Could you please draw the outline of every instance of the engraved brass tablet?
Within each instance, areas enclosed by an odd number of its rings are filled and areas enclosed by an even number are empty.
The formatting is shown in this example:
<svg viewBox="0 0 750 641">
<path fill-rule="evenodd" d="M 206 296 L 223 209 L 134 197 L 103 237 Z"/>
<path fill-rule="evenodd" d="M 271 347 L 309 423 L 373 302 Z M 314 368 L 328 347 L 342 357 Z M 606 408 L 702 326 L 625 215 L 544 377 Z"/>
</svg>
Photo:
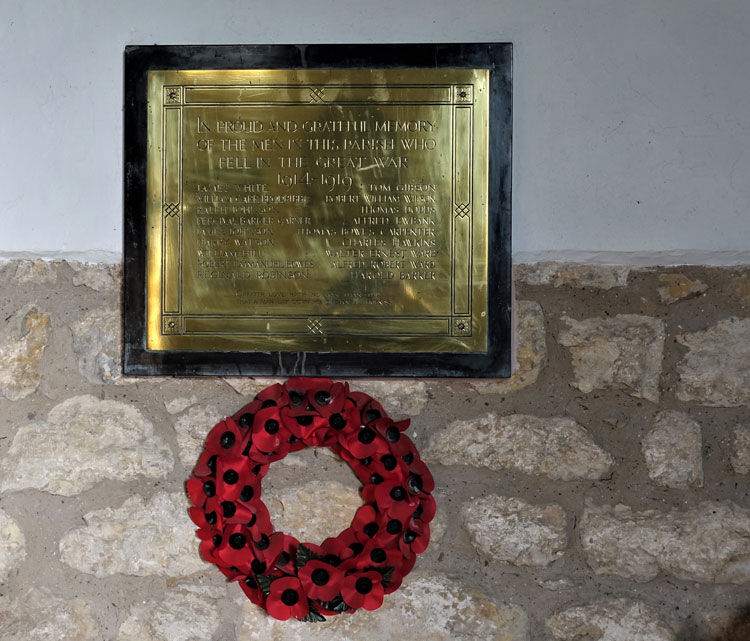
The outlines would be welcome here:
<svg viewBox="0 0 750 641">
<path fill-rule="evenodd" d="M 488 71 L 484 69 L 289 69 L 285 70 L 148 71 L 147 242 L 147 349 L 152 350 L 345 352 L 483 352 L 487 350 Z"/>
</svg>

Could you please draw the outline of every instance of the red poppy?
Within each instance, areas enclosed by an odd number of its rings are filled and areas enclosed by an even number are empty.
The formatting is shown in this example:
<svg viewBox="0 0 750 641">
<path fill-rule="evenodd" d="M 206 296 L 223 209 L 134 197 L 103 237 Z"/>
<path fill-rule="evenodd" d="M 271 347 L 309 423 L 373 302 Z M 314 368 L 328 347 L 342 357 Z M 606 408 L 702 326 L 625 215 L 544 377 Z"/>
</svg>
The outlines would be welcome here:
<svg viewBox="0 0 750 641">
<path fill-rule="evenodd" d="M 270 539 L 281 538 L 281 548 L 279 553 L 271 564 L 286 574 L 292 575 L 296 575 L 297 571 L 296 554 L 299 543 L 296 538 L 279 532 L 276 532 L 269 537 Z"/>
<path fill-rule="evenodd" d="M 286 390 L 282 384 L 276 383 L 266 388 L 257 394 L 257 400 L 261 401 L 261 407 L 267 407 L 274 404 L 280 406 L 289 406 L 289 396 Z"/>
<path fill-rule="evenodd" d="M 380 512 L 389 514 L 398 519 L 404 519 L 411 516 L 418 505 L 419 501 L 407 491 L 405 486 L 397 483 L 389 482 L 391 483 L 383 482 L 377 486 L 374 492 L 374 497 Z"/>
<path fill-rule="evenodd" d="M 433 491 L 435 487 L 435 483 L 432 475 L 428 468 L 420 459 L 416 459 L 409 467 L 409 474 L 412 478 L 408 484 L 408 488 L 412 493 L 424 492 L 429 493 Z"/>
<path fill-rule="evenodd" d="M 356 572 L 344 577 L 342 584 L 341 591 L 343 599 L 347 605 L 354 609 L 363 608 L 367 610 L 373 610 L 378 608 L 382 604 L 384 593 L 384 589 L 382 583 L 382 576 L 379 572 L 373 571 L 366 572 Z"/>
<path fill-rule="evenodd" d="M 270 592 L 267 597 L 266 602 L 267 610 L 271 616 L 282 621 L 287 620 L 292 617 L 299 619 L 303 618 L 309 613 L 309 607 L 307 599 L 305 596 L 299 579 L 292 577 L 285 577 L 274 580 L 270 585 Z"/>
<path fill-rule="evenodd" d="M 412 520 L 409 526 L 399 540 L 399 548 L 404 555 L 416 553 L 418 554 L 424 552 L 428 546 L 430 537 L 430 529 L 428 523 L 423 523 L 419 524 Z"/>
<path fill-rule="evenodd" d="M 344 573 L 336 567 L 322 561 L 312 560 L 306 563 L 298 572 L 299 578 L 305 592 L 309 597 L 326 601 L 333 599 L 340 591 Z"/>
<path fill-rule="evenodd" d="M 262 607 L 264 606 L 265 597 L 262 591 L 259 587 L 256 580 L 252 575 L 248 575 L 248 576 L 240 578 L 239 583 L 241 588 L 250 601 Z"/>
<path fill-rule="evenodd" d="M 234 419 L 230 417 L 218 423 L 210 432 L 206 440 L 206 450 L 212 454 L 235 457 L 240 456 L 242 453 L 249 434 L 243 433 L 238 426 Z"/>
</svg>

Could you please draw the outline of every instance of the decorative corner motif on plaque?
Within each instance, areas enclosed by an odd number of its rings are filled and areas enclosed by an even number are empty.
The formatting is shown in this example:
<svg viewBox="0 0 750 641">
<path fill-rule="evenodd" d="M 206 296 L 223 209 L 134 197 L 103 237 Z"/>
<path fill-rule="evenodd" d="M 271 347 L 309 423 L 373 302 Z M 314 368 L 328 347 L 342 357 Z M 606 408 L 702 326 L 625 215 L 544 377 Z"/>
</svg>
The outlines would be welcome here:
<svg viewBox="0 0 750 641">
<path fill-rule="evenodd" d="M 324 90 L 314 87 L 310 91 L 310 103 L 320 103 L 324 102 Z"/>
<path fill-rule="evenodd" d="M 163 334 L 180 334 L 180 318 L 177 316 L 163 316 Z"/>
<path fill-rule="evenodd" d="M 314 335 L 322 335 L 325 333 L 323 328 L 322 321 L 317 318 L 309 318 L 307 321 L 307 328 L 310 333 Z"/>
<path fill-rule="evenodd" d="M 454 102 L 470 104 L 473 103 L 473 85 L 459 85 L 453 87 L 454 91 Z"/>
<path fill-rule="evenodd" d="M 456 217 L 463 218 L 469 216 L 471 209 L 469 204 L 465 203 L 457 203 L 455 206 L 455 213 Z"/>
<path fill-rule="evenodd" d="M 179 216 L 180 212 L 180 207 L 179 203 L 171 202 L 164 204 L 163 209 L 165 217 L 172 217 Z"/>
<path fill-rule="evenodd" d="M 182 88 L 177 86 L 165 86 L 164 89 L 164 104 L 182 104 Z"/>
<path fill-rule="evenodd" d="M 471 321 L 471 317 L 461 317 L 453 319 L 453 327 L 452 336 L 471 336 L 472 332 Z"/>
</svg>

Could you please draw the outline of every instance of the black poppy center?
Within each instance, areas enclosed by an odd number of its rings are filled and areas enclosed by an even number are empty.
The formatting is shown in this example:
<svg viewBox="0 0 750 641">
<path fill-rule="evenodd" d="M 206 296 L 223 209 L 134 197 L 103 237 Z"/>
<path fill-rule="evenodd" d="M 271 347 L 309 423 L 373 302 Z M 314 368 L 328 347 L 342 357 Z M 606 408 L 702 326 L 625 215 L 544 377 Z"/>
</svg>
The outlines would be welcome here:
<svg viewBox="0 0 750 641">
<path fill-rule="evenodd" d="M 246 523 L 247 527 L 253 527 L 255 524 L 257 519 L 256 514 L 252 514 L 252 516 L 249 522 Z"/>
<path fill-rule="evenodd" d="M 229 518 L 233 517 L 236 511 L 236 507 L 235 504 L 229 501 L 224 501 L 221 505 L 224 518 Z"/>
<path fill-rule="evenodd" d="M 344 428 L 346 424 L 345 420 L 340 414 L 336 413 L 331 415 L 329 419 L 329 425 L 334 429 L 339 430 Z"/>
<path fill-rule="evenodd" d="M 404 533 L 403 538 L 404 542 L 408 544 L 412 542 L 416 539 L 417 535 L 414 531 L 410 530 L 408 530 Z"/>
<path fill-rule="evenodd" d="M 378 484 L 382 483 L 384 479 L 381 475 L 377 473 L 373 473 L 370 478 L 370 483 L 377 485 Z"/>
<path fill-rule="evenodd" d="M 385 434 L 386 438 L 389 442 L 394 443 L 400 439 L 401 435 L 400 431 L 394 426 L 392 426 L 387 429 Z"/>
<path fill-rule="evenodd" d="M 373 459 L 370 457 L 369 456 L 361 459 L 360 458 L 360 463 L 364 466 L 369 466 Z"/>
<path fill-rule="evenodd" d="M 419 493 L 422 489 L 422 482 L 421 477 L 414 475 L 410 475 L 408 482 L 409 490 L 413 493 Z"/>
<path fill-rule="evenodd" d="M 216 490 L 214 482 L 209 480 L 204 483 L 203 488 L 204 494 L 209 498 L 214 496 Z"/>
<path fill-rule="evenodd" d="M 215 547 L 217 547 L 221 545 L 222 539 L 221 535 L 217 534 L 212 537 L 212 541 Z"/>
<path fill-rule="evenodd" d="M 313 421 L 313 416 L 309 415 L 304 415 L 306 416 L 302 416 L 296 417 L 296 419 L 297 423 L 302 426 L 309 426 Z"/>
<path fill-rule="evenodd" d="M 234 433 L 230 431 L 225 431 L 222 435 L 220 439 L 220 445 L 225 449 L 229 449 L 234 445 L 235 441 L 235 437 Z"/>
<path fill-rule="evenodd" d="M 381 462 L 387 471 L 392 471 L 396 467 L 397 463 L 395 456 L 388 454 L 381 457 Z"/>
<path fill-rule="evenodd" d="M 356 542 L 351 544 L 350 543 L 349 547 L 353 552 L 355 556 L 359 554 L 363 549 L 364 546 L 360 543 Z"/>
<path fill-rule="evenodd" d="M 239 475 L 237 471 L 231 469 L 224 472 L 223 478 L 224 482 L 229 485 L 233 485 L 237 483 L 239 479 Z"/>
<path fill-rule="evenodd" d="M 209 458 L 207 465 L 210 471 L 215 474 L 216 470 L 216 467 L 217 455 L 214 455 Z"/>
<path fill-rule="evenodd" d="M 253 576 L 248 575 L 244 580 L 245 584 L 250 587 L 253 588 L 257 588 L 259 587 L 256 580 Z"/>
<path fill-rule="evenodd" d="M 244 547 L 247 540 L 244 534 L 239 533 L 235 533 L 230 536 L 229 541 L 230 546 L 234 549 L 238 550 Z"/>
<path fill-rule="evenodd" d="M 325 569 L 319 568 L 314 570 L 311 574 L 311 579 L 314 584 L 318 586 L 323 586 L 327 584 L 330 578 L 329 573 Z"/>
<path fill-rule="evenodd" d="M 372 589 L 373 584 L 371 580 L 367 577 L 360 577 L 355 584 L 355 588 L 357 592 L 364 595 L 369 593 Z"/>
<path fill-rule="evenodd" d="M 401 531 L 403 526 L 400 521 L 396 519 L 392 519 L 387 523 L 386 529 L 389 534 L 397 534 Z"/>
<path fill-rule="evenodd" d="M 296 590 L 291 589 L 287 589 L 282 593 L 281 598 L 282 603 L 288 606 L 292 606 L 296 604 L 299 600 L 299 596 Z"/>
<path fill-rule="evenodd" d="M 253 420 L 253 415 L 249 413 L 245 413 L 240 416 L 238 423 L 240 427 L 245 429 L 249 428 L 252 424 Z"/>
<path fill-rule="evenodd" d="M 276 564 L 279 566 L 283 566 L 287 564 L 290 560 L 290 557 L 288 553 L 284 551 L 282 551 L 279 555 L 277 559 Z"/>
<path fill-rule="evenodd" d="M 371 560 L 375 563 L 382 563 L 386 560 L 387 556 L 385 551 L 381 548 L 376 548 L 371 551 L 370 556 Z"/>
<path fill-rule="evenodd" d="M 245 501 L 249 501 L 254 495 L 254 488 L 249 485 L 245 485 L 242 490 L 240 494 L 240 500 Z"/>
<path fill-rule="evenodd" d="M 378 410 L 370 409 L 365 412 L 364 417 L 366 422 L 372 422 L 378 419 L 382 416 Z"/>
<path fill-rule="evenodd" d="M 277 404 L 274 400 L 268 399 L 263 402 L 261 407 L 264 409 L 270 407 L 276 406 Z"/>
<path fill-rule="evenodd" d="M 405 500 L 406 496 L 406 492 L 404 488 L 400 486 L 397 486 L 392 489 L 390 493 L 390 497 L 395 501 Z"/>
<path fill-rule="evenodd" d="M 298 406 L 304 401 L 304 397 L 299 391 L 293 390 L 289 392 L 290 404 L 293 406 Z"/>
<path fill-rule="evenodd" d="M 257 541 L 255 545 L 256 545 L 257 549 L 261 550 L 265 550 L 269 547 L 270 543 L 269 539 L 267 535 L 263 534 L 260 539 L 261 540 Z"/>
<path fill-rule="evenodd" d="M 315 400 L 318 405 L 325 405 L 329 404 L 332 400 L 331 396 L 328 392 L 324 391 L 318 391 L 315 395 Z"/>
<path fill-rule="evenodd" d="M 364 428 L 359 431 L 358 438 L 359 442 L 365 444 L 369 444 L 373 442 L 375 438 L 375 433 L 372 429 L 368 428 Z"/>
<path fill-rule="evenodd" d="M 334 566 L 338 566 L 341 562 L 340 558 L 336 555 L 332 554 L 329 554 L 325 556 L 324 555 L 323 560 L 330 565 Z"/>
<path fill-rule="evenodd" d="M 273 419 L 270 419 L 265 422 L 264 427 L 265 431 L 269 434 L 275 434 L 279 429 L 279 422 Z"/>
<path fill-rule="evenodd" d="M 208 524 L 211 525 L 215 524 L 217 521 L 217 515 L 215 511 L 213 511 L 206 514 L 205 517 Z"/>
<path fill-rule="evenodd" d="M 414 454 L 410 452 L 410 453 L 407 454 L 402 456 L 402 460 L 408 465 L 411 465 L 414 459 Z"/>
<path fill-rule="evenodd" d="M 379 528 L 378 524 L 375 522 L 369 522 L 363 529 L 364 533 L 370 538 L 374 537 L 377 532 Z"/>
<path fill-rule="evenodd" d="M 261 574 L 266 571 L 267 567 L 266 563 L 258 560 L 254 559 L 251 564 L 251 569 L 254 574 Z"/>
</svg>

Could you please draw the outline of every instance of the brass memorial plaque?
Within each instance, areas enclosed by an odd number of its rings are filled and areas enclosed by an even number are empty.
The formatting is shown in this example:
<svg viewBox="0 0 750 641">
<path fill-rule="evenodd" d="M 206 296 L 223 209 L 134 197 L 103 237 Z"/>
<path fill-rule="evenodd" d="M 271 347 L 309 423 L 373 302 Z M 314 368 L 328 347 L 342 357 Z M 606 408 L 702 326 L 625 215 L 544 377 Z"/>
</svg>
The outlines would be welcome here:
<svg viewBox="0 0 750 641">
<path fill-rule="evenodd" d="M 424 352 L 485 352 L 487 344 L 488 69 L 313 69 L 309 70 L 155 70 L 148 73 L 147 346 L 149 350 Z"/>
<path fill-rule="evenodd" d="M 459 43 L 455 44 L 368 44 L 128 46 L 124 58 L 124 372 L 129 375 L 436 376 L 502 377 L 510 375 L 511 315 L 511 242 L 512 45 L 505 43 Z"/>
</svg>

